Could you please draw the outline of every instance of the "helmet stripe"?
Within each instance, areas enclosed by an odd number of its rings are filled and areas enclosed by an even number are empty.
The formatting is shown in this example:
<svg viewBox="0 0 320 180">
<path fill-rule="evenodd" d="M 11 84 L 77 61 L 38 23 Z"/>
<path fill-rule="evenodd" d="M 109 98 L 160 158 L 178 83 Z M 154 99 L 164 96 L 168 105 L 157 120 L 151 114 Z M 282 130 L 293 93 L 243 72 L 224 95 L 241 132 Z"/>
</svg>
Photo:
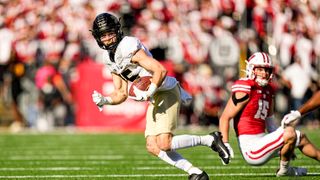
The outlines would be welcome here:
<svg viewBox="0 0 320 180">
<path fill-rule="evenodd" d="M 263 62 L 266 63 L 266 58 L 264 53 L 263 52 L 261 53 L 263 57 Z"/>
<path fill-rule="evenodd" d="M 253 54 L 250 58 L 249 56 L 248 62 L 251 62 L 249 61 L 255 57 L 255 54 Z"/>
<path fill-rule="evenodd" d="M 269 56 L 265 53 L 263 51 L 263 53 L 266 58 L 267 63 L 271 63 L 270 62 Z"/>
</svg>

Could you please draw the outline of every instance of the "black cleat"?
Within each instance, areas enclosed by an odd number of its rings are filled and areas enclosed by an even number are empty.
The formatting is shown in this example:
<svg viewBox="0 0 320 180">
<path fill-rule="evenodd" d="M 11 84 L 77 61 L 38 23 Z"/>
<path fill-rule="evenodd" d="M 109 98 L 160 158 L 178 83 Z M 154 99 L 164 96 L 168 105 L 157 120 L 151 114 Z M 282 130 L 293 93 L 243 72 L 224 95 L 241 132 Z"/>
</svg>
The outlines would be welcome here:
<svg viewBox="0 0 320 180">
<path fill-rule="evenodd" d="M 200 174 L 193 174 L 189 175 L 188 179 L 191 180 L 209 180 L 209 177 L 205 171 L 204 171 Z"/>
<path fill-rule="evenodd" d="M 216 131 L 209 134 L 214 137 L 214 141 L 212 142 L 211 149 L 216 152 L 218 152 L 219 155 L 223 164 L 225 165 L 229 163 L 231 156 L 230 158 L 230 153 L 228 149 L 224 144 L 222 140 L 222 137 L 221 132 L 218 132 Z"/>
</svg>

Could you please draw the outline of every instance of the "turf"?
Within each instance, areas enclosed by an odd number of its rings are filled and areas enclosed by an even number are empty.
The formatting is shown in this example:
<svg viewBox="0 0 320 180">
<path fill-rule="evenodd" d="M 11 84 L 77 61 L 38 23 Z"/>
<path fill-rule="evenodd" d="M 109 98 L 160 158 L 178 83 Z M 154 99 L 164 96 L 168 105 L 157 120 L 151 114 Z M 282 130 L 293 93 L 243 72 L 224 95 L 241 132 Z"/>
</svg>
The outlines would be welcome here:
<svg viewBox="0 0 320 180">
<path fill-rule="evenodd" d="M 98 179 L 150 179 L 171 180 L 187 179 L 186 173 L 161 161 L 156 157 L 151 156 L 146 152 L 145 147 L 144 137 L 142 133 L 133 133 L 129 134 L 121 133 L 78 133 L 57 132 L 53 133 L 24 133 L 16 134 L 0 133 L 0 179 Z M 275 172 L 278 167 L 278 163 L 277 159 L 272 160 L 263 166 L 257 167 L 252 167 L 248 165 L 243 161 L 236 144 L 236 140 L 232 138 L 231 143 L 235 151 L 235 157 L 229 165 L 223 166 L 219 159 L 217 154 L 212 152 L 208 147 L 197 147 L 190 149 L 178 150 L 181 154 L 195 165 L 205 170 L 209 175 L 211 179 L 271 179 L 275 179 Z M 292 165 L 297 166 L 307 167 L 309 175 L 305 177 L 300 177 L 295 179 L 320 179 L 320 163 L 304 156 L 297 149 L 296 153 L 299 158 L 292 162 Z M 310 140 L 320 147 L 320 131 L 307 131 Z M 195 134 L 207 134 L 207 130 Z M 178 132 L 178 134 L 187 133 L 191 132 Z M 276 179 L 289 179 L 287 177 Z"/>
</svg>

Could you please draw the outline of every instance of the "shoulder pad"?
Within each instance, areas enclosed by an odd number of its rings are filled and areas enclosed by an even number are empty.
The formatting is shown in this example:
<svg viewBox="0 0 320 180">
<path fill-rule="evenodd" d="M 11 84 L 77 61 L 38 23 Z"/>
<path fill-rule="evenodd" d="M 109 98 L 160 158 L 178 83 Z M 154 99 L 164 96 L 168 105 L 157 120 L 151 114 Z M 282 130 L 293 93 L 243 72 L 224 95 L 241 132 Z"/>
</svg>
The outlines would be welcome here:
<svg viewBox="0 0 320 180">
<path fill-rule="evenodd" d="M 137 50 L 141 49 L 142 45 L 139 39 L 138 39 L 134 37 L 125 36 L 119 44 L 118 49 L 119 47 L 120 52 L 118 53 L 121 53 L 121 57 L 132 57 Z"/>
<path fill-rule="evenodd" d="M 233 84 L 231 89 L 233 93 L 236 92 L 241 92 L 250 93 L 253 85 L 254 85 L 251 80 L 247 79 L 240 79 L 238 80 Z"/>
</svg>

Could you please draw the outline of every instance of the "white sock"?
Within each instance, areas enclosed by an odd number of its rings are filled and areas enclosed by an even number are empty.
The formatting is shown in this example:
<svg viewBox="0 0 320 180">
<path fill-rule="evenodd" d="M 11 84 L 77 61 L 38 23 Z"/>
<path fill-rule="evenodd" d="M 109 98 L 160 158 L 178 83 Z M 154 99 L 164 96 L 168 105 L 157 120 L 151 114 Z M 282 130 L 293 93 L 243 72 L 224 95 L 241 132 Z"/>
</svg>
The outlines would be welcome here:
<svg viewBox="0 0 320 180">
<path fill-rule="evenodd" d="M 206 146 L 211 147 L 213 140 L 214 142 L 214 137 L 210 135 L 206 135 L 204 136 L 200 136 L 201 140 L 201 144 Z"/>
<path fill-rule="evenodd" d="M 200 136 L 192 135 L 177 135 L 179 136 L 175 136 L 172 138 L 171 149 L 174 150 L 186 148 L 192 147 L 196 146 L 201 145 L 209 146 L 210 147 L 214 139 L 211 135 Z"/>
<path fill-rule="evenodd" d="M 191 163 L 187 160 L 182 157 L 181 155 L 174 151 L 170 151 L 164 152 L 166 151 L 160 151 L 158 157 L 164 161 L 178 168 L 183 170 L 189 174 L 194 174 L 192 173 L 201 174 L 202 172 L 202 171 L 196 167 L 193 167 Z"/>
<path fill-rule="evenodd" d="M 280 164 L 280 170 L 287 170 L 289 166 L 289 162 L 291 161 L 282 161 L 281 159 Z"/>
<path fill-rule="evenodd" d="M 201 174 L 203 171 L 196 167 L 191 167 L 188 171 L 188 173 L 189 175 L 194 174 Z"/>
</svg>

